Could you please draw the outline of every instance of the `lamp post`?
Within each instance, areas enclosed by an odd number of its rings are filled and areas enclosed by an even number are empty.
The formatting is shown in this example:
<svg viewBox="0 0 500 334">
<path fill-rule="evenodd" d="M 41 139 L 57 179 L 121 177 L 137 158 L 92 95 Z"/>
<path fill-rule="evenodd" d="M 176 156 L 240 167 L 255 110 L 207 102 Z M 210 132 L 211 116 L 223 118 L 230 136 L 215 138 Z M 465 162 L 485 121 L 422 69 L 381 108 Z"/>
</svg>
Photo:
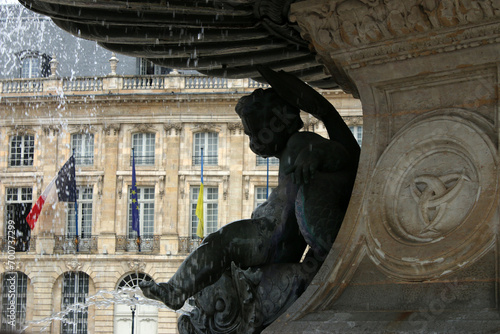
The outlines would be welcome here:
<svg viewBox="0 0 500 334">
<path fill-rule="evenodd" d="M 131 305 L 130 307 L 132 314 L 132 325 L 131 334 L 134 334 L 134 329 L 135 317 L 136 305 Z"/>
</svg>

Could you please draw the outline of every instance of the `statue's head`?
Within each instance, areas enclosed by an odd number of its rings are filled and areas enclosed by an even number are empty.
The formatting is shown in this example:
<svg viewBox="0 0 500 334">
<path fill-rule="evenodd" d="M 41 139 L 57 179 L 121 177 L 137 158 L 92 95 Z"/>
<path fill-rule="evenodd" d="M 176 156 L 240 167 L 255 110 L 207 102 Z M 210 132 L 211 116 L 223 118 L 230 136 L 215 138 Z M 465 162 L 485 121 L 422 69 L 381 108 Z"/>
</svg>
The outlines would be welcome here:
<svg viewBox="0 0 500 334">
<path fill-rule="evenodd" d="M 276 156 L 284 149 L 289 138 L 304 125 L 300 117 L 300 110 L 293 106 L 283 99 L 271 88 L 265 90 L 261 89 L 257 89 L 250 95 L 241 98 L 235 108 L 237 113 L 242 121 L 245 132 L 250 138 L 250 147 L 254 153 L 263 157 Z"/>
</svg>

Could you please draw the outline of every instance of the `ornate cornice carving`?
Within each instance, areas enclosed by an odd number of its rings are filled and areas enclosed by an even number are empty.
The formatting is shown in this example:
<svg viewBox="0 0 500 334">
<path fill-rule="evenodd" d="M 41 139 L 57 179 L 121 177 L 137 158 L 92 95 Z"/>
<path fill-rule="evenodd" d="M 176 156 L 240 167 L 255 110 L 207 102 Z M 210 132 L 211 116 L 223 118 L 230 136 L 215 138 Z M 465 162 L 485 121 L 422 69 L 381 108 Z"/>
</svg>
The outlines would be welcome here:
<svg viewBox="0 0 500 334">
<path fill-rule="evenodd" d="M 344 122 L 349 126 L 362 126 L 363 124 L 363 117 L 361 116 L 346 116 L 348 117 L 343 117 Z"/>
<path fill-rule="evenodd" d="M 232 122 L 227 124 L 228 130 L 230 130 L 230 133 L 234 135 L 235 134 L 242 134 L 244 129 L 242 123 L 240 122 Z"/>
<path fill-rule="evenodd" d="M 66 267 L 71 271 L 80 271 L 81 267 L 82 269 L 82 264 L 80 263 L 76 260 L 74 260 L 66 262 Z"/>
<path fill-rule="evenodd" d="M 18 135 L 31 134 L 35 133 L 34 132 L 34 130 L 32 126 L 22 125 L 13 125 L 15 126 L 11 126 L 11 130 L 13 134 L 14 133 Z"/>
<path fill-rule="evenodd" d="M 128 266 L 132 272 L 133 271 L 137 272 L 142 271 L 140 272 L 144 271 L 145 267 L 145 263 L 143 261 L 133 260 L 128 262 L 127 261 Z"/>
<path fill-rule="evenodd" d="M 72 125 L 70 129 L 70 132 L 73 133 L 77 133 L 81 134 L 88 133 L 92 133 L 95 131 L 95 127 L 94 125 L 86 124 L 78 124 L 76 125 Z"/>
<path fill-rule="evenodd" d="M 156 132 L 156 129 L 154 125 L 149 123 L 141 123 L 139 124 L 134 124 L 133 129 L 139 132 Z"/>
<path fill-rule="evenodd" d="M 48 136 L 52 133 L 53 136 L 57 136 L 61 129 L 62 128 L 58 125 L 46 125 L 41 127 L 45 135 Z"/>
<path fill-rule="evenodd" d="M 193 133 L 194 132 L 219 132 L 221 127 L 216 125 L 213 123 L 206 122 L 208 123 L 199 123 L 194 125 Z"/>
<path fill-rule="evenodd" d="M 121 124 L 113 123 L 111 124 L 105 124 L 103 128 L 105 135 L 117 135 L 119 132 L 121 128 Z"/>
<path fill-rule="evenodd" d="M 312 0 L 294 3 L 291 7 L 290 19 L 297 22 L 301 29 L 303 38 L 310 41 L 316 50 L 321 63 L 324 63 L 328 70 L 338 81 L 344 90 L 352 92 L 355 97 L 357 92 L 351 90 L 354 86 L 344 70 L 357 68 L 369 65 L 397 61 L 439 53 L 448 52 L 463 48 L 475 47 L 490 43 L 497 43 L 500 32 L 500 5 L 497 0 L 404 0 L 396 1 L 368 0 Z"/>
<path fill-rule="evenodd" d="M 182 127 L 182 123 L 165 123 L 164 126 L 164 130 L 165 130 L 167 134 L 172 134 L 172 130 L 175 130 L 175 135 L 179 135 L 181 133 Z"/>
</svg>

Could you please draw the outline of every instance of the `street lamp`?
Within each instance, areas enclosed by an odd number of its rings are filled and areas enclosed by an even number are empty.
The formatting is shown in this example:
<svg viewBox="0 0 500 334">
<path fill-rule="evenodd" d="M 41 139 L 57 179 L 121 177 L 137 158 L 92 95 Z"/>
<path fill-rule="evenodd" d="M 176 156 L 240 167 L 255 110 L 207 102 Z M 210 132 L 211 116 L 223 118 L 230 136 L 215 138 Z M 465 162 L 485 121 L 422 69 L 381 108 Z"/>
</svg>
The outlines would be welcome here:
<svg viewBox="0 0 500 334">
<path fill-rule="evenodd" d="M 134 327 L 135 317 L 136 305 L 131 305 L 130 307 L 132 314 L 132 325 L 131 334 L 134 334 Z"/>
</svg>

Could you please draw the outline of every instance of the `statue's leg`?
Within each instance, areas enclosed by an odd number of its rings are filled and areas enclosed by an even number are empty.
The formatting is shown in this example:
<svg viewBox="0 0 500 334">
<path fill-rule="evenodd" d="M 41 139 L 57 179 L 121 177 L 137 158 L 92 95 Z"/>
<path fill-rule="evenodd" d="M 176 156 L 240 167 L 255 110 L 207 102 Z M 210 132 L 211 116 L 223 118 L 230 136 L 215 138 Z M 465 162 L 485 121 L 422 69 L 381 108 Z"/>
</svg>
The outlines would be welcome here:
<svg viewBox="0 0 500 334">
<path fill-rule="evenodd" d="M 185 300 L 204 288 L 216 282 L 232 262 L 242 268 L 265 264 L 268 260 L 269 251 L 271 247 L 271 239 L 275 226 L 269 219 L 250 219 L 233 222 L 206 237 L 197 249 L 186 258 L 177 271 L 167 283 L 144 282 L 141 286 L 145 296 L 162 301 L 169 307 L 173 309 L 178 309 L 182 307 Z"/>
</svg>

